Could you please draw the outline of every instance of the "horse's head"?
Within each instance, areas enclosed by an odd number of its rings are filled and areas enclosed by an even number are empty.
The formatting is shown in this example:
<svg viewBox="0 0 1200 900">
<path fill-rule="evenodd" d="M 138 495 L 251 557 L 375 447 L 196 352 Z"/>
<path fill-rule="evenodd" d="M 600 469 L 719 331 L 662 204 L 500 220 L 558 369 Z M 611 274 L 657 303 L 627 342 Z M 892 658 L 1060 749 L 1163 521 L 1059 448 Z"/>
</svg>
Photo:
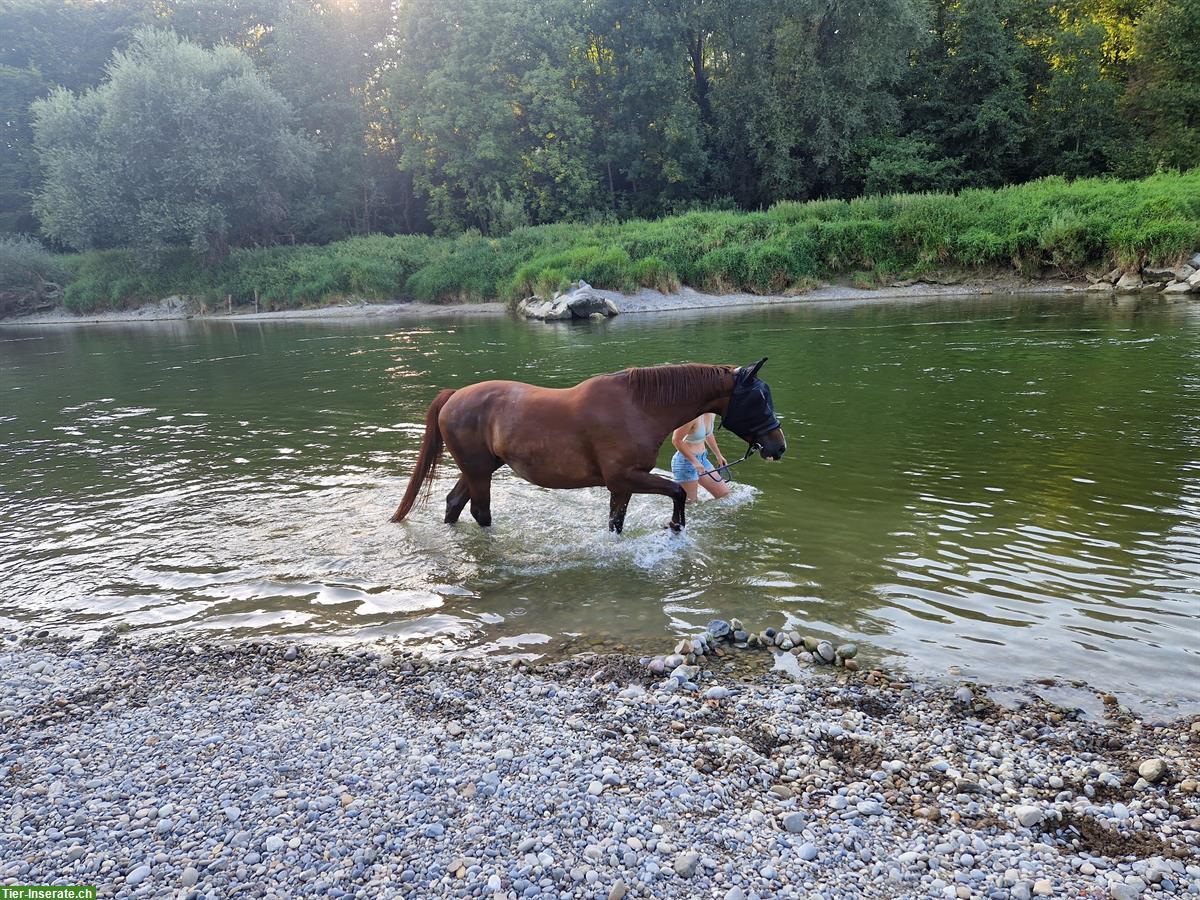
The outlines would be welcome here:
<svg viewBox="0 0 1200 900">
<path fill-rule="evenodd" d="M 731 431 L 757 449 L 765 460 L 779 460 L 786 450 L 786 441 L 774 411 L 770 388 L 757 374 L 768 358 L 764 357 L 753 365 L 740 367 L 734 371 L 734 385 L 732 394 L 725 412 L 722 416 L 722 426 Z"/>
</svg>

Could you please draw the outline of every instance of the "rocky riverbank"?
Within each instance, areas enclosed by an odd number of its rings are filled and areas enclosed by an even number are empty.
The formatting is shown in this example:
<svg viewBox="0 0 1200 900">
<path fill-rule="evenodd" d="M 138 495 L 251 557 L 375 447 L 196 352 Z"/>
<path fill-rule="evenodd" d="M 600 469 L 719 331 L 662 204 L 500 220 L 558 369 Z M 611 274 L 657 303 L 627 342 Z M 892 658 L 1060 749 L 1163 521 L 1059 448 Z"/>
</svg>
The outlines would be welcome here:
<svg viewBox="0 0 1200 900">
<path fill-rule="evenodd" d="M 380 646 L 338 649 L 276 643 L 225 645 L 83 644 L 33 639 L 0 644 L 0 777 L 0 884 L 94 884 L 103 896 L 620 897 L 1115 897 L 1200 895 L 1200 720 L 1148 724 L 1114 704 L 1106 721 L 1088 721 L 1033 699 L 1017 710 L 998 707 L 971 685 L 923 686 L 844 667 L 797 668 L 796 678 L 762 667 L 748 675 L 715 651 L 700 655 L 689 685 L 650 672 L 645 661 L 620 656 L 586 657 L 533 668 L 464 660 L 429 661 Z"/>
</svg>

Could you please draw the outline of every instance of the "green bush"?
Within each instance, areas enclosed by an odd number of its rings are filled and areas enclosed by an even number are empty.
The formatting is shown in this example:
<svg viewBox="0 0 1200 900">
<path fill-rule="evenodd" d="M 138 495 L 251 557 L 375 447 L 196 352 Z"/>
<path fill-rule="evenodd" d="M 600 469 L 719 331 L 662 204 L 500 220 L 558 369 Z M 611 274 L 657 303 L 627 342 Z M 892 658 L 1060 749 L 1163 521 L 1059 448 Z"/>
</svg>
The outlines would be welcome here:
<svg viewBox="0 0 1200 900">
<path fill-rule="evenodd" d="M 128 251 L 99 251 L 72 258 L 52 257 L 28 241 L 17 249 L 46 265 L 61 264 L 71 280 L 66 290 L 67 305 L 80 310 L 133 304 L 174 294 L 192 294 L 222 303 L 227 295 L 242 306 L 258 298 L 268 308 L 317 303 L 343 296 L 389 299 L 408 298 L 439 303 L 511 299 L 554 292 L 581 278 L 601 288 L 629 290 L 639 285 L 671 290 L 682 284 L 710 291 L 778 292 L 823 278 L 852 276 L 858 283 L 880 283 L 900 273 L 915 274 L 949 268 L 1010 266 L 1025 273 L 1049 266 L 1071 274 L 1088 267 L 1178 262 L 1200 247 L 1200 171 L 1163 173 L 1138 181 L 1050 178 L 996 190 L 971 189 L 957 194 L 922 193 L 777 204 L 764 212 L 696 211 L 656 220 L 560 224 L 518 228 L 500 238 L 486 238 L 473 231 L 450 239 L 413 235 L 354 238 L 327 245 L 236 250 L 216 268 L 207 268 L 187 253 L 173 254 L 146 268 Z"/>
<path fill-rule="evenodd" d="M 48 282 L 61 283 L 69 277 L 71 267 L 66 257 L 50 253 L 38 241 L 24 235 L 0 236 L 0 290 L 39 290 L 43 284 Z"/>
</svg>

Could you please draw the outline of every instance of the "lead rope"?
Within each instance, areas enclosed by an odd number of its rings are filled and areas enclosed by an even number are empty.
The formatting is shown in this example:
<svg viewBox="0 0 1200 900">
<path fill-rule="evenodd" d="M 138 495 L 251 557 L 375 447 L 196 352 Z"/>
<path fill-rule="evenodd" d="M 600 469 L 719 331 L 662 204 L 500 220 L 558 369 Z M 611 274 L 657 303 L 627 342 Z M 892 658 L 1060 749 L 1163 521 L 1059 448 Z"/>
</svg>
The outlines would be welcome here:
<svg viewBox="0 0 1200 900">
<path fill-rule="evenodd" d="M 711 474 L 726 470 L 745 461 L 761 446 L 756 443 L 751 443 L 742 458 L 708 470 L 704 474 Z M 725 481 L 724 476 L 721 481 Z"/>
</svg>

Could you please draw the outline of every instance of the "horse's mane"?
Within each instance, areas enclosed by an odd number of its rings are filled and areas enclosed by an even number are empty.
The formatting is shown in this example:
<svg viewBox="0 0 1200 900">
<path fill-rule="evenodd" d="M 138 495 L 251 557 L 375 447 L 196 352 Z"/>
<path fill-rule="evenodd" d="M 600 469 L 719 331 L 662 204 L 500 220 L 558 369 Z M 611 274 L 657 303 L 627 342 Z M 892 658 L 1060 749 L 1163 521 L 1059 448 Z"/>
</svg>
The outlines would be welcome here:
<svg viewBox="0 0 1200 900">
<path fill-rule="evenodd" d="M 671 405 L 693 399 L 699 394 L 713 393 L 721 388 L 725 378 L 733 370 L 731 366 L 689 363 L 683 364 L 628 368 L 622 374 L 627 376 L 636 401 L 648 405 Z"/>
</svg>

